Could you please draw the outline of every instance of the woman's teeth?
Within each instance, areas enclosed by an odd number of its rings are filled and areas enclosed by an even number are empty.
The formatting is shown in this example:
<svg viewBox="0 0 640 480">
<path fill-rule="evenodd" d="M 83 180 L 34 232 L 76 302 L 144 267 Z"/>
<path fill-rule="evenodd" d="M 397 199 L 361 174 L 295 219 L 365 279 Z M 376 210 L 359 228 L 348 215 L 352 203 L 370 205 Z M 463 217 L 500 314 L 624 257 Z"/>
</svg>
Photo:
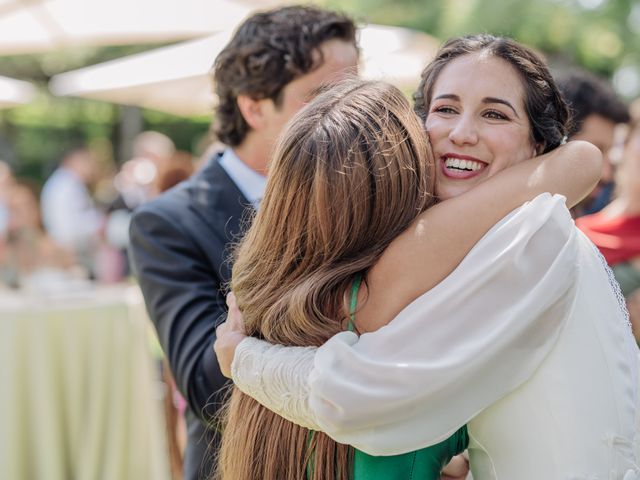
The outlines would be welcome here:
<svg viewBox="0 0 640 480">
<path fill-rule="evenodd" d="M 485 164 L 471 160 L 467 160 L 455 158 L 445 158 L 445 167 L 449 169 L 455 169 L 469 171 L 476 171 L 482 169 Z"/>
</svg>

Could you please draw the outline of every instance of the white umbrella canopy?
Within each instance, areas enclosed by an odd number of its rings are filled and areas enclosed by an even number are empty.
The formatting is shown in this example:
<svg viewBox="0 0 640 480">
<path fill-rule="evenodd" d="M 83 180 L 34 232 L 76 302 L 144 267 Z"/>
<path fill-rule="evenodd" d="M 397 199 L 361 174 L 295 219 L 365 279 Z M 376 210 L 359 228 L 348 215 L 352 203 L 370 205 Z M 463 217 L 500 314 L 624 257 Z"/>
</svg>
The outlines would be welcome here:
<svg viewBox="0 0 640 480">
<path fill-rule="evenodd" d="M 0 55 L 21 54 L 43 52 L 81 45 L 105 45 L 130 44 L 179 40 L 210 34 L 227 28 L 238 23 L 255 8 L 267 8 L 279 2 L 273 0 L 0 0 Z"/>
<path fill-rule="evenodd" d="M 228 41 L 231 34 L 228 30 L 205 38 L 129 56 L 54 76 L 48 85 L 53 94 L 63 96 L 78 96 L 129 105 L 136 105 L 184 116 L 203 115 L 211 112 L 213 104 L 212 84 L 208 73 L 216 56 Z"/>
<path fill-rule="evenodd" d="M 184 116 L 206 115 L 211 112 L 215 101 L 209 72 L 215 58 L 233 33 L 228 30 L 205 38 L 126 57 L 54 76 L 48 86 L 55 95 L 85 97 L 116 103 L 139 106 Z M 440 42 L 427 34 L 402 28 L 374 25 L 363 27 L 360 35 L 361 57 L 361 72 L 364 77 L 384 79 L 404 89 L 413 89 L 418 83 L 421 70 L 434 55 Z"/>
<path fill-rule="evenodd" d="M 36 91 L 33 85 L 28 82 L 13 79 L 6 77 L 0 76 L 0 108 L 9 108 L 25 104 L 31 101 L 34 97 Z"/>
</svg>

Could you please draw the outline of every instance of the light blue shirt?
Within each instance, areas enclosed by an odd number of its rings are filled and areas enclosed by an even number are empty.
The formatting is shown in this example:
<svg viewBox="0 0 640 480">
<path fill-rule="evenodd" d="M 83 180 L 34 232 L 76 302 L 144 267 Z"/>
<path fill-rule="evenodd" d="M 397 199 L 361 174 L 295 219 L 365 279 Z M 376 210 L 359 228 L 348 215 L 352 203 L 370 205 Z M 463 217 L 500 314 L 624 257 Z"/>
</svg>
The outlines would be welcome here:
<svg viewBox="0 0 640 480">
<path fill-rule="evenodd" d="M 267 178 L 249 167 L 239 158 L 231 148 L 227 148 L 220 158 L 219 163 L 249 202 L 257 209 L 264 194 L 266 186 Z"/>
</svg>

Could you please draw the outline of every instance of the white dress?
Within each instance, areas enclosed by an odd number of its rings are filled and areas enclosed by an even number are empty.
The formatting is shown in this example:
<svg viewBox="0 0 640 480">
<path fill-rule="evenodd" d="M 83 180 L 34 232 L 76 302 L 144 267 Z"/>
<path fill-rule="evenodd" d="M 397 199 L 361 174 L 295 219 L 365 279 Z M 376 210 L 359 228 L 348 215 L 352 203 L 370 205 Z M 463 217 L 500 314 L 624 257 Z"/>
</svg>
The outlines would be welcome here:
<svg viewBox="0 0 640 480">
<path fill-rule="evenodd" d="M 620 308 L 615 296 L 607 294 L 611 287 L 598 254 L 589 240 L 580 233 L 578 239 L 580 273 L 577 280 L 577 294 L 574 306 L 555 346 L 530 379 L 509 395 L 489 406 L 467 424 L 470 437 L 469 454 L 475 479 L 551 479 L 600 480 L 637 478 L 636 440 L 637 374 L 634 362 L 637 349 L 623 315 L 612 314 Z"/>
<path fill-rule="evenodd" d="M 333 438 L 375 455 L 394 455 L 437 443 L 468 422 L 471 467 L 475 480 L 585 480 L 640 479 L 637 462 L 638 354 L 622 302 L 595 247 L 575 227 L 560 196 L 542 195 L 515 211 L 488 232 L 451 275 L 407 307 L 387 327 L 359 337 L 349 332 L 339 333 L 318 349 L 274 346 L 252 338 L 240 343 L 232 367 L 234 380 L 239 388 L 282 416 L 307 427 L 327 432 Z"/>
</svg>

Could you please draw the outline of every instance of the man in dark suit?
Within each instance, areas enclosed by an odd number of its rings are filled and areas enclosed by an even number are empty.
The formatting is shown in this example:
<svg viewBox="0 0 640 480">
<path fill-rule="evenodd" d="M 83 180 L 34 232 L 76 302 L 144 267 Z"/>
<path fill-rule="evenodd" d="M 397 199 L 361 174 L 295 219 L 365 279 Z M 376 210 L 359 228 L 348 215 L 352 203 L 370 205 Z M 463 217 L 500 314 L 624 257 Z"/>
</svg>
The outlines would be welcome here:
<svg viewBox="0 0 640 480">
<path fill-rule="evenodd" d="M 220 371 L 213 349 L 216 326 L 226 315 L 224 288 L 231 275 L 230 248 L 243 231 L 243 217 L 248 219 L 259 204 L 265 185 L 269 154 L 285 124 L 320 87 L 357 70 L 356 27 L 348 17 L 316 8 L 295 6 L 255 14 L 244 22 L 217 58 L 214 67 L 214 82 L 219 101 L 215 114 L 214 130 L 219 140 L 228 146 L 192 178 L 136 210 L 131 221 L 131 256 L 145 299 L 146 305 L 178 386 L 188 403 L 186 415 L 188 435 L 184 464 L 185 480 L 209 477 L 212 471 L 211 454 L 205 455 L 208 445 L 217 441 L 210 423 L 221 402 L 226 381 Z"/>
</svg>

